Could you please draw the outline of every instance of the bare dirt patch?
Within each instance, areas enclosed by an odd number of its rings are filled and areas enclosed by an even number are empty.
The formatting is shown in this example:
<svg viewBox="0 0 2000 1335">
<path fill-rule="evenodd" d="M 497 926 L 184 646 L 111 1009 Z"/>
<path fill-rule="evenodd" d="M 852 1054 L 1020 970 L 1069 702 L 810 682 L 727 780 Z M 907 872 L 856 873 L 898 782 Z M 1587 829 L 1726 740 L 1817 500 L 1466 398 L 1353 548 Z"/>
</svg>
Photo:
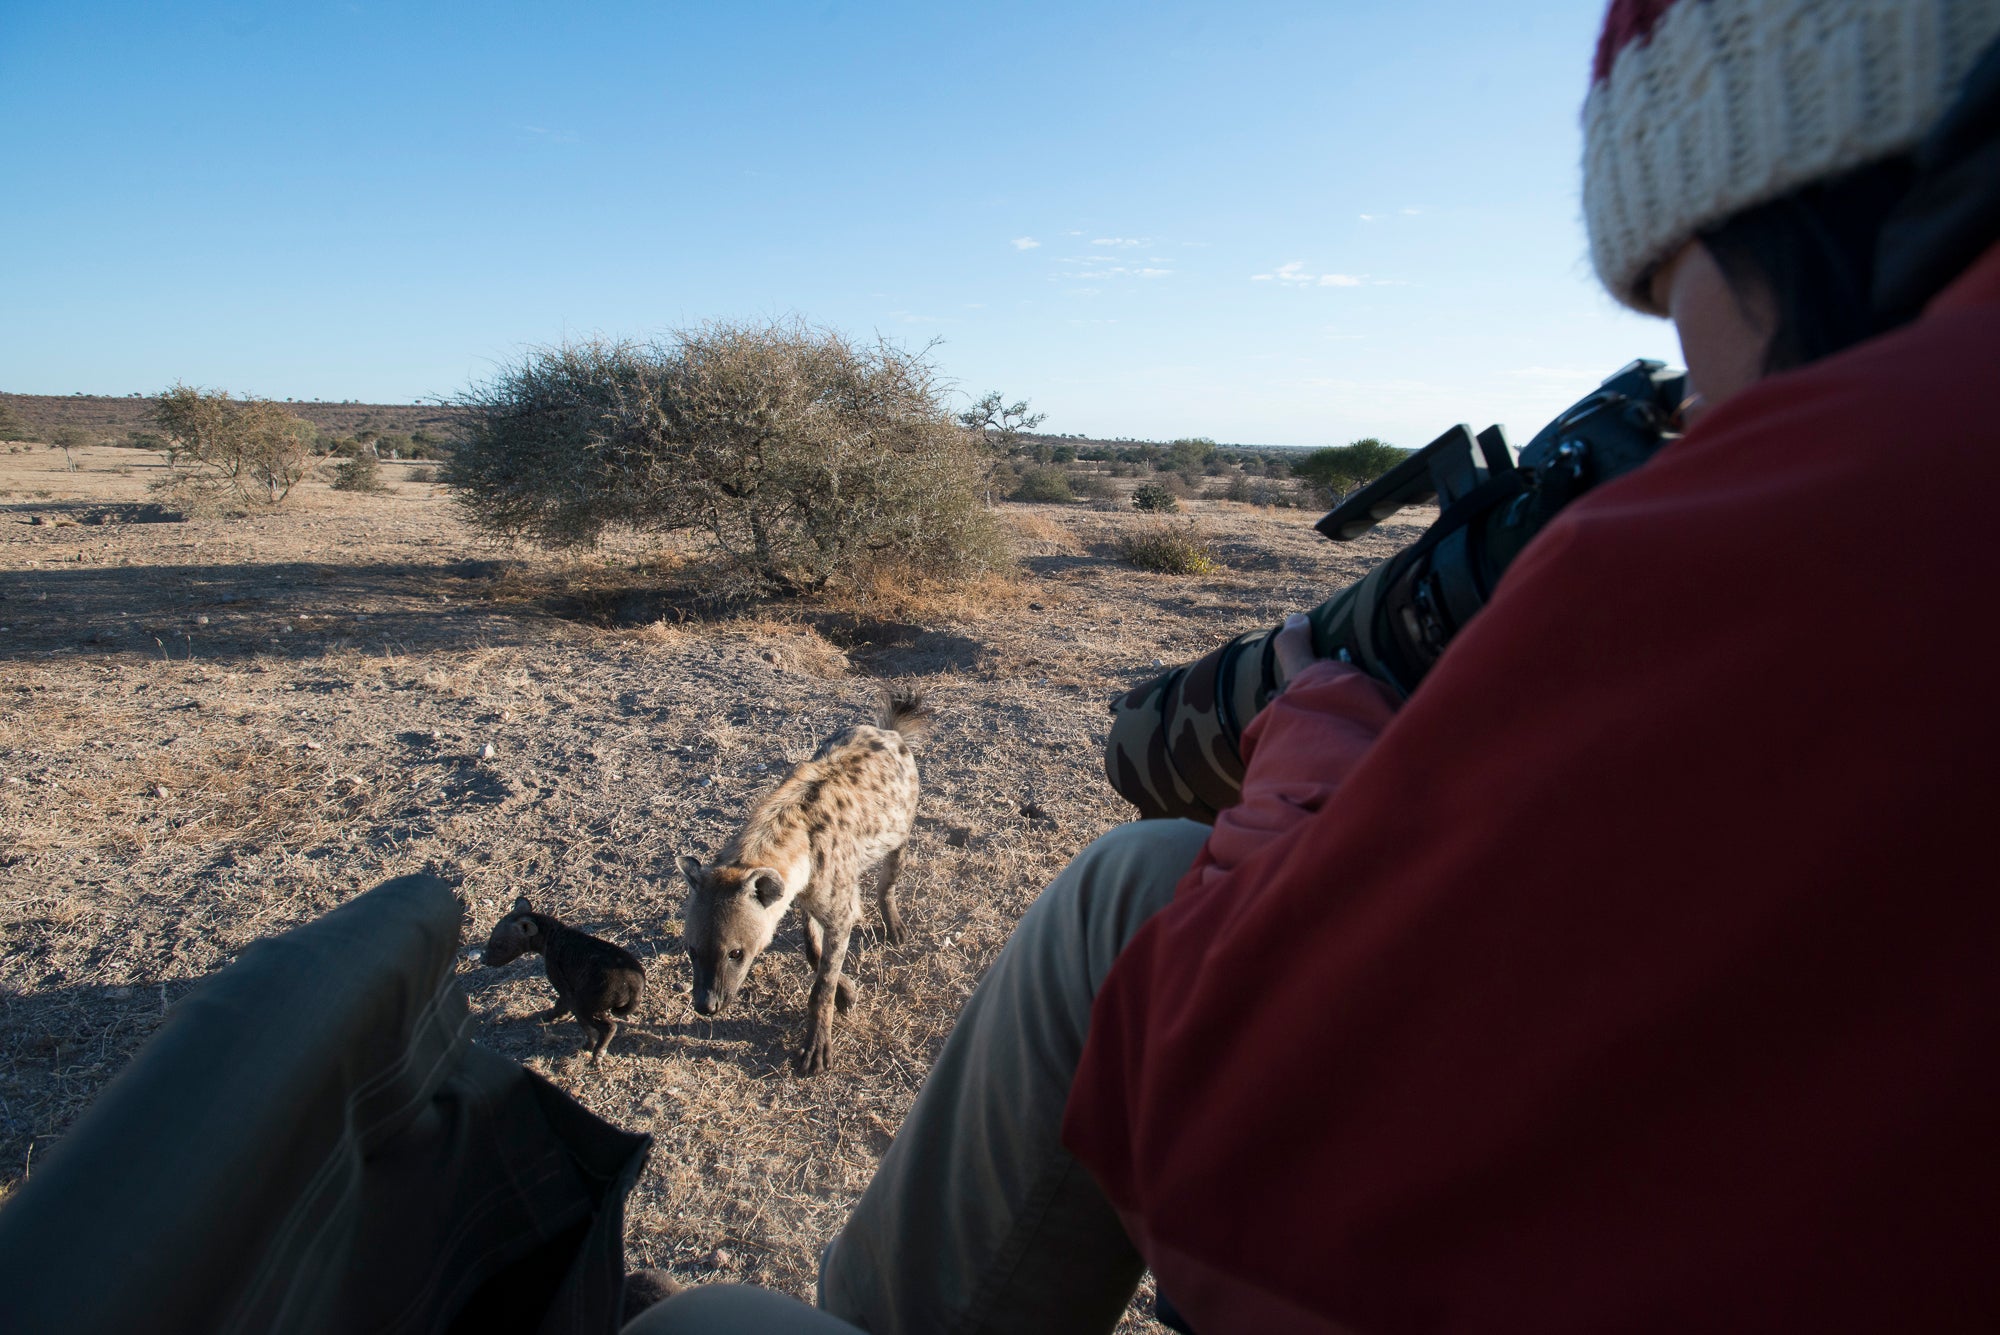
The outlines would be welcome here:
<svg viewBox="0 0 2000 1335">
<path fill-rule="evenodd" d="M 965 998 L 1027 905 L 1074 851 L 1130 812 L 1101 779 L 1107 700 L 1155 671 L 1325 596 L 1417 531 L 1408 523 L 1346 548 L 1320 541 L 1301 512 L 1191 503 L 1224 568 L 1198 578 L 1142 574 L 1116 555 L 1143 517 L 1109 508 L 1006 506 L 1024 558 L 1021 578 L 957 593 L 888 585 L 831 605 L 722 609 L 692 606 L 677 552 L 635 539 L 580 560 L 479 544 L 438 490 L 385 463 L 386 495 L 347 495 L 308 482 L 280 512 L 237 520 L 84 523 L 85 515 L 144 505 L 158 457 L 124 449 L 83 450 L 72 473 L 58 451 L 0 452 L 0 1013 L 0 1196 L 13 1187 L 187 989 L 257 937 L 289 928 L 387 877 L 431 865 L 463 875 L 471 946 L 518 895 L 636 952 L 650 970 L 648 1004 L 598 1070 L 581 1061 L 581 1031 L 529 1022 L 548 990 L 535 961 L 463 974 L 485 1044 L 530 1064 L 611 1120 L 656 1137 L 630 1212 L 631 1263 L 810 1292 L 818 1252 L 869 1178 Z M 807 1081 L 791 1074 L 809 980 L 794 923 L 724 1017 L 702 1021 L 684 1000 L 676 853 L 712 854 L 759 793 L 831 731 L 872 715 L 883 678 L 927 691 L 939 728 L 919 752 L 925 792 L 902 883 L 912 942 L 895 949 L 864 928 L 848 961 L 861 999 L 836 1027 L 836 1069 Z"/>
</svg>

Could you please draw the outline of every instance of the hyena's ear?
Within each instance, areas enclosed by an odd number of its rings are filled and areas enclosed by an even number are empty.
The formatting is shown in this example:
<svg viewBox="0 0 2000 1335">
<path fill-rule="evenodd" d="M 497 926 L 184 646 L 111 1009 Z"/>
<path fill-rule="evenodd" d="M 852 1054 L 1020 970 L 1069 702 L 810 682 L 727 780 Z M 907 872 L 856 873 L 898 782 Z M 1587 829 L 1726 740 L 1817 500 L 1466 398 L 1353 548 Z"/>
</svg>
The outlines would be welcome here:
<svg viewBox="0 0 2000 1335">
<path fill-rule="evenodd" d="M 699 890 L 703 888 L 702 871 L 702 863 L 697 859 L 688 855 L 683 855 L 678 860 L 678 864 L 685 877 L 692 888 Z"/>
<path fill-rule="evenodd" d="M 532 911 L 529 899 L 523 895 L 516 899 L 509 914 L 527 913 Z"/>
<path fill-rule="evenodd" d="M 780 901 L 784 894 L 784 884 L 781 876 L 772 868 L 757 868 L 747 875 L 744 882 L 746 891 L 755 897 L 761 905 L 767 908 Z"/>
</svg>

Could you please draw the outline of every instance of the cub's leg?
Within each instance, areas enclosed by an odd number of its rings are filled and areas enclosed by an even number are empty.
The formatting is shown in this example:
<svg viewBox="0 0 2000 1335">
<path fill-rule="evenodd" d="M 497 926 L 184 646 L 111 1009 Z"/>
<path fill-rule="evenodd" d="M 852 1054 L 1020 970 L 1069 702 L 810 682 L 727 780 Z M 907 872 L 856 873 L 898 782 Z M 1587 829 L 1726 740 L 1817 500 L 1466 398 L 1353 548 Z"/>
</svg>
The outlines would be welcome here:
<svg viewBox="0 0 2000 1335">
<path fill-rule="evenodd" d="M 531 1017 L 535 1022 L 547 1024 L 554 1021 L 571 1012 L 572 1008 L 569 998 L 559 995 L 556 1004 L 547 1010 L 537 1013 Z"/>
<path fill-rule="evenodd" d="M 903 849 L 899 846 L 884 857 L 877 870 L 877 902 L 883 922 L 885 936 L 892 945 L 901 945 L 907 938 L 907 933 L 900 914 L 894 887 L 900 868 Z"/>
<path fill-rule="evenodd" d="M 802 914 L 804 922 L 804 947 L 806 956 L 817 977 L 821 962 L 823 930 L 817 920 L 806 914 Z M 836 1000 L 837 1009 L 842 1013 L 849 1011 L 854 1003 L 856 992 L 855 983 L 843 973 L 838 982 Z"/>
<path fill-rule="evenodd" d="M 589 1058 L 593 1064 L 597 1063 L 618 1029 L 617 1022 L 606 1016 L 587 1016 L 578 1011 L 577 1018 L 579 1022 L 594 1039 L 589 1049 Z"/>
</svg>

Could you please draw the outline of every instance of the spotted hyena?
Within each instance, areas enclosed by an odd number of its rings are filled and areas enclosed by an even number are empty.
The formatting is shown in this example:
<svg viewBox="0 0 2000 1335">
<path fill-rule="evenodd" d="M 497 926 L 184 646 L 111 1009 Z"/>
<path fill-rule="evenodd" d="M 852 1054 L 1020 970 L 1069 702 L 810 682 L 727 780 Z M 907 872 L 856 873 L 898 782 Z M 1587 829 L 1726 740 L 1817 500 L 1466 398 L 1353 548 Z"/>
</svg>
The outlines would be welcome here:
<svg viewBox="0 0 2000 1335">
<path fill-rule="evenodd" d="M 833 736 L 762 800 L 709 868 L 685 855 L 679 862 L 691 888 L 684 905 L 683 937 L 693 968 L 693 1005 L 703 1016 L 717 1013 L 732 999 L 757 957 L 768 947 L 787 908 L 796 902 L 803 920 L 805 953 L 816 974 L 808 1004 L 808 1029 L 797 1063 L 802 1074 L 815 1074 L 829 1065 L 833 1011 L 851 1007 L 855 985 L 841 973 L 851 933 L 862 914 L 861 877 L 875 867 L 875 895 L 888 941 L 900 944 L 906 935 L 893 891 L 903 849 L 913 824 L 919 779 L 908 741 L 927 729 L 931 714 L 918 694 L 897 692 L 887 696 L 877 726 L 853 726 Z"/>
</svg>

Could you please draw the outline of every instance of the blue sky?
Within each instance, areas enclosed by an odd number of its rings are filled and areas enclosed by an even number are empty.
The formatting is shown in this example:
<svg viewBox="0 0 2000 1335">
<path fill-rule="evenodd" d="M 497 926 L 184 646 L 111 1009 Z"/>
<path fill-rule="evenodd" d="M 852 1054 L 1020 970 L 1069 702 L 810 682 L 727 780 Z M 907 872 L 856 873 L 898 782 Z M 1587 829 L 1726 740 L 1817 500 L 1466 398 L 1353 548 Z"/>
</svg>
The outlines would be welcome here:
<svg viewBox="0 0 2000 1335">
<path fill-rule="evenodd" d="M 1178 3 L 120 4 L 11 0 L 0 8 L 0 389 L 41 393 L 154 391 L 176 380 L 276 397 L 409 401 L 453 393 L 528 347 L 593 332 L 643 337 L 707 319 L 785 316 L 922 345 L 968 396 L 993 388 L 1032 399 L 1052 431 L 1316 446 L 1369 434 L 1415 446 L 1454 421 L 1504 421 L 1521 437 L 1632 355 L 1678 356 L 1670 328 L 1616 308 L 1591 279 L 1578 203 L 1578 116 L 1602 0 Z"/>
</svg>

